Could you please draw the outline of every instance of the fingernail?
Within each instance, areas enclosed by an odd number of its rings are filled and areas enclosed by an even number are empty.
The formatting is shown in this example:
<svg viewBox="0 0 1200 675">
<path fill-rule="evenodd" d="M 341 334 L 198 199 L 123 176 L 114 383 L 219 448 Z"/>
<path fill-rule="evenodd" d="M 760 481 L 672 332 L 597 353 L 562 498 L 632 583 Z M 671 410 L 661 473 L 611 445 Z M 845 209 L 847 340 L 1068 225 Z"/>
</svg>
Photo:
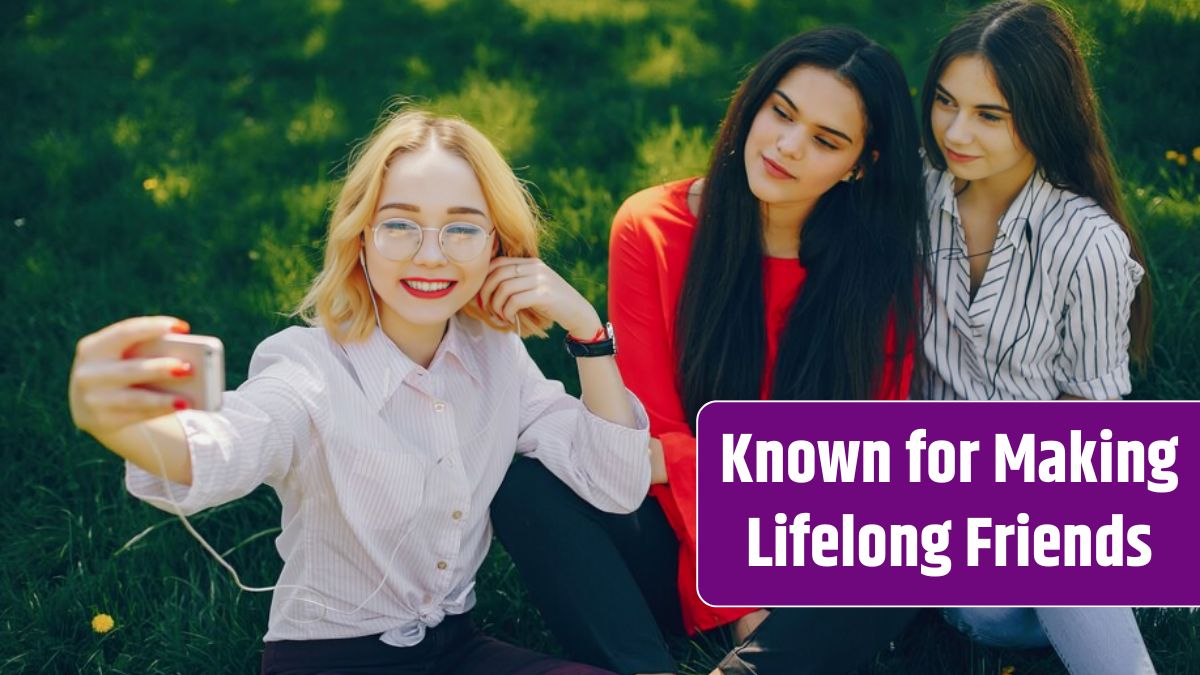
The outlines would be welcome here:
<svg viewBox="0 0 1200 675">
<path fill-rule="evenodd" d="M 174 333 L 185 334 L 190 333 L 190 326 L 187 322 L 180 320 L 176 320 L 170 328 L 170 332 Z"/>
<path fill-rule="evenodd" d="M 173 402 L 173 406 L 175 410 L 180 411 L 185 410 L 189 408 L 188 402 L 184 399 L 180 398 L 176 398 Z"/>
<path fill-rule="evenodd" d="M 177 366 L 170 371 L 170 374 L 175 377 L 185 377 L 191 375 L 193 371 L 193 367 L 191 363 L 186 362 L 178 366 Z"/>
</svg>

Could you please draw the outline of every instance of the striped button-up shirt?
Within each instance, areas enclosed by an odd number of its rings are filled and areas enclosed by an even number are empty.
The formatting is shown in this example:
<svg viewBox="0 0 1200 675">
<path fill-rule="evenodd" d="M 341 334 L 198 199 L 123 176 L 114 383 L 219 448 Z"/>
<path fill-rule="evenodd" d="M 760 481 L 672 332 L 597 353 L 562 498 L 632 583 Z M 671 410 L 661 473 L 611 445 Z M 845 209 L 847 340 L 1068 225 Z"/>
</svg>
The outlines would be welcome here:
<svg viewBox="0 0 1200 675">
<path fill-rule="evenodd" d="M 1050 400 L 1066 394 L 1092 399 L 1112 399 L 1130 392 L 1128 324 L 1132 299 L 1144 270 L 1131 258 L 1129 240 L 1119 226 L 1095 201 L 1056 187 L 1037 169 L 1003 216 L 987 268 L 973 300 L 970 293 L 969 260 L 951 174 L 925 164 L 931 246 L 927 264 L 923 355 L 913 379 L 913 397 L 929 399 L 1015 400 Z"/>
<path fill-rule="evenodd" d="M 133 495 L 172 513 L 171 500 L 186 514 L 242 497 L 264 482 L 274 488 L 282 504 L 282 530 L 275 543 L 284 563 L 271 605 L 267 641 L 353 637 L 381 633 L 383 641 L 400 647 L 415 644 L 448 614 L 464 613 L 474 605 L 473 580 L 491 542 L 489 506 L 515 453 L 535 457 L 586 501 L 607 512 L 629 512 L 639 507 L 649 488 L 648 423 L 640 403 L 630 394 L 637 428 L 626 428 L 593 415 L 558 382 L 545 379 L 516 335 L 494 331 L 469 318 L 454 318 L 428 369 L 411 362 L 378 328 L 364 341 L 340 345 L 324 329 L 292 327 L 267 339 L 254 352 L 247 381 L 236 391 L 226 393 L 220 413 L 180 412 L 192 461 L 192 486 L 170 483 L 127 463 L 126 486 Z"/>
</svg>

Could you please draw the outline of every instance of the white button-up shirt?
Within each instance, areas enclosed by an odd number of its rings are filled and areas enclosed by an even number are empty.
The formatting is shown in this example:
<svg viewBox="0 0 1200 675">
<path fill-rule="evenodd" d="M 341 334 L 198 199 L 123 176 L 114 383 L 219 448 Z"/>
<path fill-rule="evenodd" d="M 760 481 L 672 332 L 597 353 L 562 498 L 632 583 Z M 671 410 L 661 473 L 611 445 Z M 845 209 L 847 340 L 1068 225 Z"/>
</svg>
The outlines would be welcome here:
<svg viewBox="0 0 1200 675">
<path fill-rule="evenodd" d="M 188 514 L 242 497 L 264 482 L 274 488 L 282 504 L 282 530 L 275 543 L 284 565 L 272 600 L 267 641 L 353 637 L 381 633 L 385 642 L 398 646 L 415 645 L 448 614 L 464 613 L 474 605 L 473 579 L 492 541 L 488 508 L 515 453 L 536 458 L 586 501 L 606 512 L 632 512 L 642 503 L 649 485 L 648 422 L 641 404 L 630 394 L 637 428 L 626 428 L 593 415 L 557 381 L 546 380 L 516 335 L 494 331 L 473 319 L 455 317 L 427 370 L 411 361 L 377 328 L 367 340 L 340 346 L 324 329 L 291 327 L 267 339 L 254 352 L 247 381 L 235 392 L 226 392 L 220 413 L 180 412 L 191 456 L 193 480 L 191 487 L 169 482 L 126 463 L 126 486 L 133 495 L 171 513 L 171 498 Z"/>
<path fill-rule="evenodd" d="M 1014 400 L 1050 400 L 1066 394 L 1093 399 L 1111 399 L 1129 393 L 1130 306 L 1144 270 L 1130 257 L 1130 242 L 1118 224 L 1093 200 L 1054 186 L 1036 169 L 1003 217 L 987 268 L 973 300 L 970 295 L 969 261 L 951 173 L 934 169 L 926 161 L 926 193 L 928 198 L 931 251 L 927 266 L 923 355 L 913 379 L 913 397 L 931 399 Z"/>
</svg>

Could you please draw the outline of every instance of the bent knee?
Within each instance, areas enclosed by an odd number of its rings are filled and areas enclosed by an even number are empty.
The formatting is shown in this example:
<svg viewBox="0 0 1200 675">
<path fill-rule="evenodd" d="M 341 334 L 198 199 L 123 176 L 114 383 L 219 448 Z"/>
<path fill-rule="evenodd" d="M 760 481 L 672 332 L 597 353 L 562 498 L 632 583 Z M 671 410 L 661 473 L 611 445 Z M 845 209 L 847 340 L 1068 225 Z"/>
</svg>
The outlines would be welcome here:
<svg viewBox="0 0 1200 675">
<path fill-rule="evenodd" d="M 537 514 L 551 512 L 562 507 L 562 502 L 577 498 L 571 490 L 547 469 L 541 462 L 529 458 L 517 457 L 510 466 L 490 506 L 493 522 L 499 528 L 516 519 L 527 520 Z"/>
<path fill-rule="evenodd" d="M 991 646 L 1014 648 L 1024 648 L 1046 646 L 1048 641 L 1033 609 L 1022 607 L 966 607 L 962 608 L 949 608 L 943 611 L 947 621 L 973 640 Z"/>
</svg>

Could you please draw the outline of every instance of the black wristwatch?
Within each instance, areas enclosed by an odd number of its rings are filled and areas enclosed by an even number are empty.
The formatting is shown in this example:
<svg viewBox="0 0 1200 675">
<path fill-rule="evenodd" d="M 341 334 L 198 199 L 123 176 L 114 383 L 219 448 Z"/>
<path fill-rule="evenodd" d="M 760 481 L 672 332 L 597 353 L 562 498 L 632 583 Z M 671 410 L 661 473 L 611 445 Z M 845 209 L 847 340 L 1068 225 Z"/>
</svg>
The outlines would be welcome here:
<svg viewBox="0 0 1200 675">
<path fill-rule="evenodd" d="M 565 341 L 565 345 L 568 352 L 572 357 L 588 357 L 609 356 L 617 354 L 615 334 L 611 323 L 605 323 L 604 330 L 605 338 L 594 342 L 581 342 L 574 339 L 568 334 Z"/>
</svg>

